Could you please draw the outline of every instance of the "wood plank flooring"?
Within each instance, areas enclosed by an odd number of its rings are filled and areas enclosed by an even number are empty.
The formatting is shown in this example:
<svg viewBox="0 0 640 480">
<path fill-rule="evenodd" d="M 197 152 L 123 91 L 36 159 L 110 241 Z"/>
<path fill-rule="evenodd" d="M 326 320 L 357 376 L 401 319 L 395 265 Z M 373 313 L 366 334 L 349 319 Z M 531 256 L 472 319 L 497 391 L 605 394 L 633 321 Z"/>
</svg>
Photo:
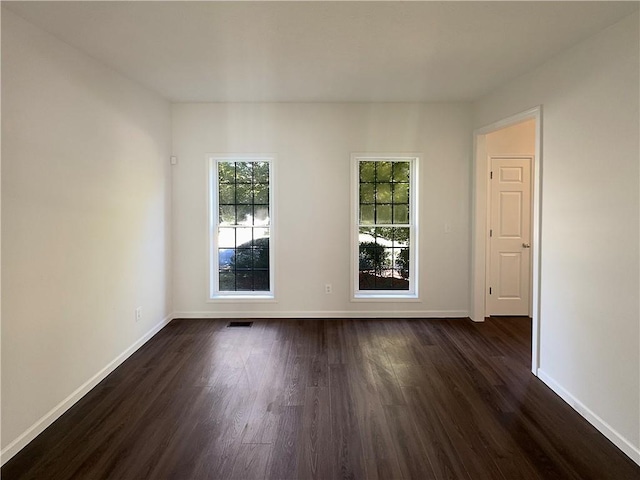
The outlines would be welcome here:
<svg viewBox="0 0 640 480">
<path fill-rule="evenodd" d="M 498 318 L 477 325 L 466 319 L 354 320 L 256 320 L 251 328 L 227 328 L 223 320 L 174 320 L 1 469 L 1 479 L 61 480 L 66 479 L 185 479 L 326 479 L 505 479 L 640 479 L 640 468 L 530 373 L 530 320 L 525 318 Z"/>
</svg>

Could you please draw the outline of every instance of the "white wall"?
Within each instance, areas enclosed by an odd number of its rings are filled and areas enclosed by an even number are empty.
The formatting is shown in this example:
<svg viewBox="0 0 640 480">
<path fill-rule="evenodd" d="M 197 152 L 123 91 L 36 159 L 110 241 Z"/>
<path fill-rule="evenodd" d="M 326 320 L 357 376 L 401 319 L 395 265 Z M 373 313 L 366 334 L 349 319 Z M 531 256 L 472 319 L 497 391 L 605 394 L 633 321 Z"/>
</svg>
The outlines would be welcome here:
<svg viewBox="0 0 640 480">
<path fill-rule="evenodd" d="M 170 180 L 168 162 L 170 151 L 170 104 L 5 10 L 2 14 L 2 434 L 3 462 L 79 397 L 71 395 L 81 386 L 80 394 L 93 383 L 84 384 L 107 367 L 170 314 Z M 142 306 L 143 319 L 135 323 L 134 307 Z"/>
<path fill-rule="evenodd" d="M 176 104 L 172 106 L 173 122 L 173 152 L 180 159 L 173 176 L 174 305 L 177 316 L 350 316 L 367 315 L 468 316 L 469 287 L 469 238 L 471 131 L 471 109 L 467 104 Z M 350 156 L 351 152 L 420 152 L 420 302 L 350 302 Z M 273 153 L 277 155 L 277 218 L 276 303 L 208 302 L 207 185 L 206 153 Z M 333 295 L 324 294 L 325 283 L 333 284 Z M 451 223 L 451 233 L 445 234 L 444 223 Z"/>
<path fill-rule="evenodd" d="M 566 399 L 637 462 L 640 463 L 640 282 L 639 89 L 639 17 L 636 13 L 479 101 L 475 105 L 475 126 L 480 127 L 542 103 L 542 197 L 540 377 Z"/>
<path fill-rule="evenodd" d="M 486 135 L 485 143 L 486 155 L 490 157 L 495 156 L 522 155 L 535 155 L 535 120 L 531 119 L 490 133 Z"/>
</svg>

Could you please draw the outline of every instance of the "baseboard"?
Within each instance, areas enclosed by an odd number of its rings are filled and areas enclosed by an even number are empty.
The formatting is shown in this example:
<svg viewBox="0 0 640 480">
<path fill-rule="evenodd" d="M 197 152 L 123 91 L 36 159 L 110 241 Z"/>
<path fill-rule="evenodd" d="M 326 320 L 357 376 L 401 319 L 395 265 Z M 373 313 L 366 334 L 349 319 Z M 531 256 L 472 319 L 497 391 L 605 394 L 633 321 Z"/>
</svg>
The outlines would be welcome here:
<svg viewBox="0 0 640 480">
<path fill-rule="evenodd" d="M 182 318 L 186 319 L 203 318 L 213 318 L 217 319 L 228 318 L 330 318 L 343 318 L 347 319 L 352 318 L 468 318 L 469 312 L 465 310 L 431 310 L 409 311 L 307 311 L 266 311 L 204 311 L 196 312 L 192 311 L 184 312 L 175 312 L 172 318 Z"/>
<path fill-rule="evenodd" d="M 539 378 L 560 397 L 590 423 L 606 437 L 624 453 L 636 463 L 640 466 L 640 449 L 632 444 L 625 438 L 579 400 L 566 390 L 557 382 L 542 370 L 538 369 L 537 373 Z"/>
<path fill-rule="evenodd" d="M 92 377 L 46 414 L 37 421 L 22 434 L 3 449 L 0 453 L 0 466 L 4 464 L 55 421 L 100 382 L 105 378 L 137 350 L 172 320 L 173 315 L 168 315 L 139 339 Z"/>
</svg>

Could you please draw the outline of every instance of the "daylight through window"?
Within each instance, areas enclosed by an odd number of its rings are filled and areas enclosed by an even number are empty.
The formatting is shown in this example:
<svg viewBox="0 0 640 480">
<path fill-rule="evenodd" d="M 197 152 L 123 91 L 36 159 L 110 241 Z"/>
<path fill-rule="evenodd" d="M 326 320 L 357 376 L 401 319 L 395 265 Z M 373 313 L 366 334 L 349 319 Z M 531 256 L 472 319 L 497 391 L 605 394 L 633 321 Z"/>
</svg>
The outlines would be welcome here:
<svg viewBox="0 0 640 480">
<path fill-rule="evenodd" d="M 403 296 L 412 295 L 415 291 L 415 257 L 413 246 L 415 238 L 415 223 L 413 219 L 415 212 L 413 180 L 415 168 L 415 158 L 365 158 L 357 157 L 358 203 L 357 201 L 358 257 L 356 294 Z"/>
<path fill-rule="evenodd" d="M 271 159 L 255 159 L 218 159 L 211 165 L 214 170 L 212 200 L 214 211 L 215 234 L 213 240 L 213 254 L 214 259 L 212 271 L 213 296 L 222 295 L 231 293 L 248 295 L 257 294 L 268 294 L 272 292 L 272 262 L 270 249 L 271 217 L 270 185 L 271 173 Z"/>
</svg>

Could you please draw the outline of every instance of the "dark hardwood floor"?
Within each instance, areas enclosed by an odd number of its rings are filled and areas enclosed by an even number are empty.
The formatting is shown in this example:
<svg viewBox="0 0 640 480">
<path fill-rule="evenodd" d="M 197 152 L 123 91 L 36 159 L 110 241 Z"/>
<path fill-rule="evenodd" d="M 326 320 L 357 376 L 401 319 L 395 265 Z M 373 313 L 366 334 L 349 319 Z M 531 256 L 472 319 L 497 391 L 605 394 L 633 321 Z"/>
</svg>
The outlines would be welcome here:
<svg viewBox="0 0 640 480">
<path fill-rule="evenodd" d="M 259 320 L 250 328 L 226 328 L 226 320 L 174 320 L 1 469 L 2 480 L 41 479 L 349 479 L 640 479 L 640 468 L 530 373 L 530 321 L 522 318 L 499 318 L 477 325 L 468 320 Z"/>
</svg>

